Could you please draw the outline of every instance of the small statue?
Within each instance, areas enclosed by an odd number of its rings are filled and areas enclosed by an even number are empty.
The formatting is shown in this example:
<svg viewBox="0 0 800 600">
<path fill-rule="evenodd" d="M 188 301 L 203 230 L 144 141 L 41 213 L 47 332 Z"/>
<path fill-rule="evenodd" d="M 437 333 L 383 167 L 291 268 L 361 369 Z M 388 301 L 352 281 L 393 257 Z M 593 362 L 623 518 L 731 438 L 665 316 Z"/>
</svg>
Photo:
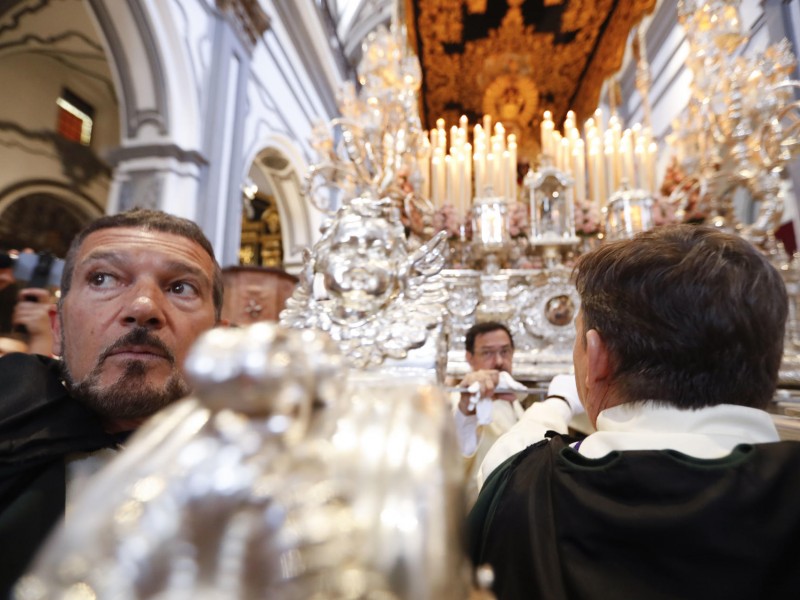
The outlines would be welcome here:
<svg viewBox="0 0 800 600">
<path fill-rule="evenodd" d="M 311 252 L 307 253 L 301 281 L 281 314 L 281 323 L 291 327 L 320 329 L 331 333 L 353 366 L 360 368 L 379 365 L 387 358 L 404 359 L 408 351 L 424 345 L 430 330 L 441 327 L 445 319 L 446 288 L 437 275 L 444 265 L 446 254 L 446 234 L 441 232 L 413 252 L 409 251 L 398 211 L 389 199 L 377 200 L 367 195 L 352 200 L 340 209 Z"/>
</svg>

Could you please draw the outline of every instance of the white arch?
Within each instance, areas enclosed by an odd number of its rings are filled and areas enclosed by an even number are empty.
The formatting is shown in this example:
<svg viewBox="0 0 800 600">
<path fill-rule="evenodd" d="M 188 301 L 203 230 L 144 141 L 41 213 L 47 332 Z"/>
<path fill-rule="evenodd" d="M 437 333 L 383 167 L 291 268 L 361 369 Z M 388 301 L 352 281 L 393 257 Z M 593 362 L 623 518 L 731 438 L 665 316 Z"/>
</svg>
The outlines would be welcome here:
<svg viewBox="0 0 800 600">
<path fill-rule="evenodd" d="M 275 197 L 282 223 L 284 267 L 288 272 L 297 272 L 302 266 L 302 253 L 305 248 L 311 247 L 318 238 L 323 215 L 308 202 L 302 194 L 301 186 L 308 166 L 297 144 L 285 135 L 270 133 L 260 139 L 254 146 L 257 150 L 252 151 L 245 162 L 245 171 L 242 175 L 242 182 L 246 178 L 252 165 L 256 166 L 268 182 Z M 272 160 L 265 164 L 263 159 L 271 156 L 285 158 L 285 165 L 278 160 Z"/>
<path fill-rule="evenodd" d="M 88 220 L 92 220 L 103 215 L 103 210 L 85 196 L 77 193 L 72 189 L 62 184 L 44 181 L 22 182 L 4 195 L 0 200 L 0 218 L 9 207 L 22 198 L 36 194 L 45 194 L 57 198 L 75 212 Z"/>
</svg>

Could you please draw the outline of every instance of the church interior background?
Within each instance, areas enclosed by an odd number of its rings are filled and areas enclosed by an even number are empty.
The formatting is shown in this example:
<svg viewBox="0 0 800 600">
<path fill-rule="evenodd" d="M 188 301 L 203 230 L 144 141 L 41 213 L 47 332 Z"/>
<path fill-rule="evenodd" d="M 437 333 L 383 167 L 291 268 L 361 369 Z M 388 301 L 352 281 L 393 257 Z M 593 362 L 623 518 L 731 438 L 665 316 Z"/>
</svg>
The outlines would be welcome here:
<svg viewBox="0 0 800 600">
<path fill-rule="evenodd" d="M 278 357 L 284 346 L 311 365 L 313 385 L 336 387 L 341 358 L 328 344 L 332 338 L 353 367 L 417 375 L 435 370 L 438 381 L 464 373 L 464 331 L 478 319 L 503 320 L 515 335 L 514 375 L 532 387 L 571 370 L 571 344 L 579 299 L 569 279 L 571 262 L 582 249 L 668 221 L 704 222 L 734 228 L 765 250 L 784 273 L 792 304 L 781 382 L 800 385 L 800 341 L 796 305 L 800 292 L 800 260 L 794 260 L 800 181 L 800 82 L 800 0 L 164 0 L 0 0 L 0 250 L 26 248 L 63 257 L 74 234 L 92 218 L 137 207 L 160 209 L 197 221 L 211 241 L 226 278 L 226 317 L 238 324 L 278 318 L 291 329 L 324 329 L 331 337 L 270 337 L 248 328 L 221 330 L 202 350 L 234 371 L 246 362 L 246 349 Z M 353 432 L 374 422 L 432 453 L 405 472 L 406 463 L 348 467 L 349 487 L 366 493 L 376 507 L 396 493 L 415 517 L 428 508 L 449 535 L 457 529 L 452 507 L 438 427 L 451 416 L 424 394 L 381 379 L 351 394 Z M 327 259 L 347 256 L 349 241 L 373 232 L 361 222 L 353 231 L 332 216 L 351 205 L 359 218 L 404 236 L 402 247 L 378 248 L 378 262 L 390 264 L 392 289 L 342 295 L 338 305 L 316 289 L 324 275 L 356 278 L 371 265 L 328 267 Z M 461 567 L 440 562 L 452 558 L 393 522 L 376 529 L 377 549 L 406 543 L 408 580 L 424 582 L 416 573 L 454 573 Z M 330 464 L 308 449 L 304 471 L 278 459 L 272 466 L 285 480 L 306 485 Z M 357 439 L 363 456 L 389 456 L 394 437 Z M 334 496 L 308 494 L 303 510 L 335 511 Z M 407 477 L 408 489 L 372 486 L 380 474 L 384 480 Z M 285 378 L 259 373 L 277 389 L 297 374 L 284 369 Z M 338 547 L 347 547 L 347 531 L 331 528 Z M 428 596 L 410 591 L 405 597 L 464 598 L 453 593 Z"/>
<path fill-rule="evenodd" d="M 387 0 L 171 0 L 167 2 L 91 0 L 5 0 L 0 15 L 0 68 L 6 91 L 0 99 L 0 237 L 6 247 L 28 247 L 63 255 L 67 241 L 84 222 L 98 215 L 137 206 L 157 207 L 198 221 L 213 242 L 222 265 L 260 264 L 296 273 L 302 265 L 302 251 L 318 238 L 322 215 L 303 200 L 302 185 L 308 166 L 318 159 L 311 144 L 313 125 L 339 115 L 337 97 L 345 82 L 355 82 L 362 42 L 377 26 L 390 24 L 394 4 Z M 678 23 L 677 3 L 655 1 L 417 0 L 404 6 L 411 46 L 421 58 L 423 76 L 419 113 L 427 129 L 443 118 L 448 129 L 464 114 L 472 125 L 488 113 L 518 137 L 519 184 L 526 166 L 537 161 L 542 115 L 549 110 L 558 128 L 572 109 L 582 123 L 598 107 L 617 114 L 625 128 L 644 121 L 648 103 L 653 138 L 658 145 L 657 178 L 660 183 L 675 152 L 668 144 L 674 121 L 687 108 L 692 76 L 686 65 L 687 37 Z M 798 1 L 746 0 L 741 6 L 742 25 L 749 38 L 736 52 L 750 55 L 784 38 L 797 49 Z M 645 103 L 637 87 L 633 42 L 640 40 L 651 70 Z M 788 210 L 783 222 L 793 221 L 796 210 Z"/>
<path fill-rule="evenodd" d="M 252 290 L 241 298 L 237 319 L 275 318 L 303 265 L 303 252 L 317 241 L 326 216 L 309 202 L 303 190 L 309 167 L 321 160 L 314 129 L 340 116 L 347 86 L 364 87 L 357 77 L 364 45 L 379 27 L 390 27 L 393 18 L 406 26 L 405 45 L 421 64 L 418 112 L 422 127 L 443 139 L 453 125 L 502 124 L 514 151 L 506 197 L 528 203 L 523 177 L 542 160 L 545 128 L 578 136 L 590 162 L 589 121 L 631 132 L 646 126 L 649 187 L 657 198 L 676 186 L 674 162 L 681 153 L 680 132 L 673 129 L 691 110 L 693 78 L 689 63 L 690 42 L 679 18 L 678 3 L 652 0 L 507 0 L 325 0 L 7 0 L 0 5 L 0 72 L 6 87 L 0 103 L 0 238 L 3 248 L 28 248 L 62 257 L 74 232 L 94 217 L 139 206 L 159 208 L 197 221 L 211 240 L 231 287 Z M 746 0 L 740 6 L 740 25 L 747 38 L 731 54 L 751 57 L 784 39 L 796 50 L 800 1 Z M 800 172 L 795 160 L 787 165 L 785 181 L 790 199 L 780 219 L 780 234 L 792 253 L 797 209 L 793 183 Z M 601 217 L 588 203 L 575 214 L 577 233 L 592 233 Z M 600 206 L 589 161 L 579 186 Z M 756 204 L 744 196 L 735 208 L 752 222 Z M 425 183 L 428 199 L 440 207 L 447 191 Z M 270 272 L 269 293 L 258 291 L 259 273 Z M 727 3 L 710 2 L 712 12 Z"/>
</svg>

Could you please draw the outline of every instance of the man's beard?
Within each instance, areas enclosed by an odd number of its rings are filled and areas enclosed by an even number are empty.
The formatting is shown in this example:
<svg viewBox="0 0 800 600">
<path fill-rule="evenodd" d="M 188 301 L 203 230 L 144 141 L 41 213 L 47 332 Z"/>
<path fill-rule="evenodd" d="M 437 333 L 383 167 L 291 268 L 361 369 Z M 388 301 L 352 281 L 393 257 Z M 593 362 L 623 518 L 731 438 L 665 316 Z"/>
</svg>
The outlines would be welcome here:
<svg viewBox="0 0 800 600">
<path fill-rule="evenodd" d="M 123 336 L 102 351 L 95 366 L 89 374 L 80 381 L 75 381 L 70 372 L 66 361 L 62 361 L 63 376 L 70 395 L 103 418 L 117 420 L 146 418 L 190 392 L 190 387 L 176 367 L 174 355 L 163 342 L 143 327 L 138 327 Z M 100 387 L 98 383 L 101 375 L 101 367 L 106 358 L 117 348 L 134 345 L 139 346 L 151 346 L 159 349 L 171 363 L 173 370 L 166 382 L 158 387 L 146 382 L 148 367 L 144 361 L 135 359 L 125 361 L 123 373 L 117 381 L 107 387 Z"/>
</svg>

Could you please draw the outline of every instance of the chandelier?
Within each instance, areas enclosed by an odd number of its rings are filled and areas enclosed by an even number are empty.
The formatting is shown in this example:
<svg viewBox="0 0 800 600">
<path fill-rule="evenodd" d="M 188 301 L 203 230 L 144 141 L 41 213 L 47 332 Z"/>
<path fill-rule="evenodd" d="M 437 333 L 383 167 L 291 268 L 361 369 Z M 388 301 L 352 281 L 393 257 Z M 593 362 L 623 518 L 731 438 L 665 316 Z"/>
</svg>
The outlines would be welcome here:
<svg viewBox="0 0 800 600">
<path fill-rule="evenodd" d="M 786 165 L 799 149 L 796 93 L 800 84 L 789 77 L 796 61 L 787 40 L 771 45 L 761 52 L 749 56 L 739 53 L 749 38 L 742 33 L 738 0 L 682 0 L 678 6 L 679 19 L 686 32 L 689 46 L 687 65 L 694 75 L 687 113 L 674 128 L 673 142 L 680 168 L 688 177 L 672 193 L 680 212 L 698 203 L 714 225 L 738 230 L 752 242 L 767 246 L 781 217 L 783 204 L 781 175 Z M 733 211 L 734 196 L 740 188 L 759 204 L 758 216 L 752 224 L 745 224 Z"/>
</svg>

